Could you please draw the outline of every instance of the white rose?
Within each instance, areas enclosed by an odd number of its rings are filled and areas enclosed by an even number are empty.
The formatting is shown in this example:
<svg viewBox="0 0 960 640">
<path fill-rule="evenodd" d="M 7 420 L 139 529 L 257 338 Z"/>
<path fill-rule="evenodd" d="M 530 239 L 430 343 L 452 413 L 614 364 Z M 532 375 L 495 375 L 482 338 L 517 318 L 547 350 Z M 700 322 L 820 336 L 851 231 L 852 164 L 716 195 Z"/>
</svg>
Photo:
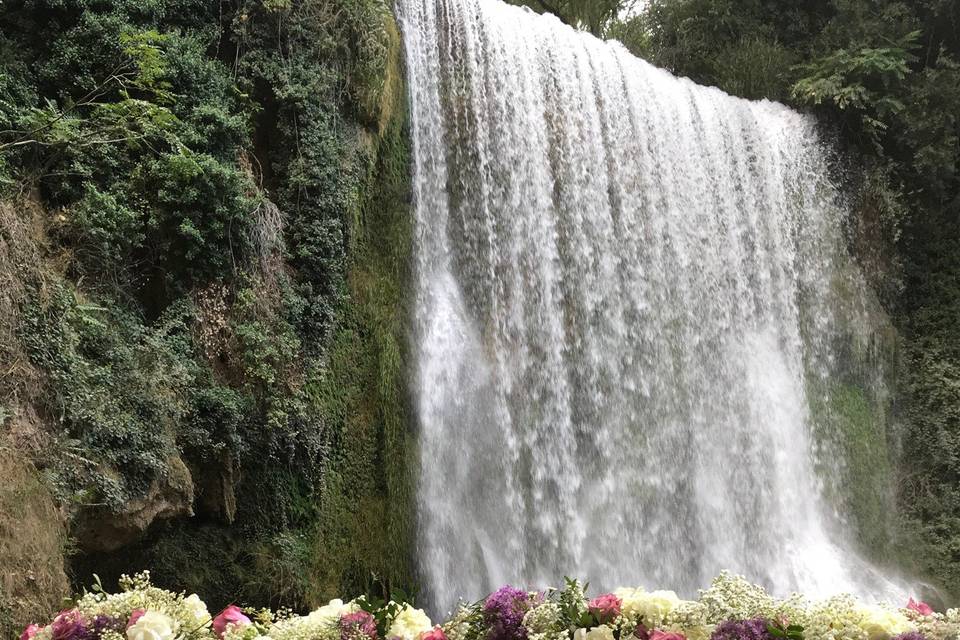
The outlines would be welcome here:
<svg viewBox="0 0 960 640">
<path fill-rule="evenodd" d="M 154 611 L 147 611 L 132 625 L 126 630 L 128 640 L 173 640 L 177 633 L 177 626 L 173 619 L 162 613 Z"/>
<path fill-rule="evenodd" d="M 870 640 L 882 640 L 915 629 L 908 618 L 900 612 L 885 607 L 874 605 L 860 606 L 859 612 L 861 616 L 859 624 L 862 630 L 866 632 Z"/>
<path fill-rule="evenodd" d="M 183 599 L 183 603 L 188 612 L 191 614 L 196 621 L 196 625 L 209 626 L 212 620 L 207 607 L 197 594 L 192 594 Z"/>
<path fill-rule="evenodd" d="M 404 640 L 415 640 L 421 633 L 429 631 L 433 628 L 431 620 L 423 610 L 419 609 L 415 609 L 409 605 L 405 605 L 403 609 L 398 612 L 394 618 L 387 634 L 388 637 L 398 637 Z"/>
<path fill-rule="evenodd" d="M 340 599 L 334 599 L 327 604 L 310 613 L 307 617 L 310 623 L 322 625 L 335 623 L 344 615 L 355 612 L 358 608 L 354 602 L 345 603 Z"/>
</svg>

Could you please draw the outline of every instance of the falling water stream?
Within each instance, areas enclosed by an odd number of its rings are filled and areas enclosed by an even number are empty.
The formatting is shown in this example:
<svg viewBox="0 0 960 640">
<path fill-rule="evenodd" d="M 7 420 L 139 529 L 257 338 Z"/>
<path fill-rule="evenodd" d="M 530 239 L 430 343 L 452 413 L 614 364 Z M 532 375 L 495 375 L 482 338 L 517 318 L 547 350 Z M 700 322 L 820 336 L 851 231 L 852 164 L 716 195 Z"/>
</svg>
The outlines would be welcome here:
<svg viewBox="0 0 960 640">
<path fill-rule="evenodd" d="M 884 594 L 894 587 L 852 550 L 845 520 L 825 498 L 819 474 L 836 464 L 813 441 L 807 386 L 833 374 L 836 280 L 851 277 L 840 231 L 842 212 L 812 120 L 776 103 L 745 101 L 673 76 L 630 55 L 624 48 L 577 32 L 554 19 L 492 0 L 397 0 L 405 40 L 411 108 L 416 228 L 416 386 L 422 462 L 419 489 L 419 554 L 426 596 L 435 609 L 448 607 L 460 596 L 474 599 L 502 584 L 555 585 L 564 574 L 584 577 L 597 587 L 641 584 L 691 594 L 724 568 L 744 574 L 777 592 Z"/>
</svg>

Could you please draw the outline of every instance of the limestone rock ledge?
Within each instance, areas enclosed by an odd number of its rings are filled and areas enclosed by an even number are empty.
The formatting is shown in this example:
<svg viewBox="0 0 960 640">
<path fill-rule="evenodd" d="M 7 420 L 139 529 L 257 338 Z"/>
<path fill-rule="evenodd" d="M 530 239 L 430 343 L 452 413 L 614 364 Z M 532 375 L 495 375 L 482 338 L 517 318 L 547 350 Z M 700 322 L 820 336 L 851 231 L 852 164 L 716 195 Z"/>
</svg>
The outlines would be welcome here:
<svg viewBox="0 0 960 640">
<path fill-rule="evenodd" d="M 73 519 L 71 533 L 80 548 L 87 552 L 109 552 L 114 551 L 140 539 L 155 522 L 178 517 L 189 517 L 193 515 L 194 485 L 189 469 L 178 455 L 168 460 L 168 472 L 165 477 L 155 479 L 143 497 L 129 501 L 121 511 L 114 511 L 101 507 L 93 507 L 82 510 Z"/>
</svg>

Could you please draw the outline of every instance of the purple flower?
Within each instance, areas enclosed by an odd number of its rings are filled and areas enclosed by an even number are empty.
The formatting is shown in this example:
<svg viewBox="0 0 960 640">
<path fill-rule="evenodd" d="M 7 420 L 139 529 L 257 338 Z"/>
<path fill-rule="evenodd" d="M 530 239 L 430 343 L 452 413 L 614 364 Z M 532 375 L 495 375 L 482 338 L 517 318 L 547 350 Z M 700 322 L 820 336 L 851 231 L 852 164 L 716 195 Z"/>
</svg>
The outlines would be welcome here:
<svg viewBox="0 0 960 640">
<path fill-rule="evenodd" d="M 717 626 L 711 636 L 711 640 L 774 640 L 773 635 L 769 632 L 767 620 L 758 618 L 740 621 L 727 621 L 722 623 Z"/>
<path fill-rule="evenodd" d="M 51 625 L 52 640 L 88 640 L 91 635 L 86 625 L 86 621 L 78 610 L 74 609 L 61 612 L 54 620 Z"/>
<path fill-rule="evenodd" d="M 370 640 L 376 640 L 377 636 L 377 630 L 375 618 L 369 613 L 363 610 L 344 615 L 340 619 L 340 634 L 341 640 L 356 640 L 358 632 Z"/>
<path fill-rule="evenodd" d="M 123 632 L 126 625 L 123 621 L 112 616 L 100 614 L 94 617 L 89 626 L 89 630 L 93 638 L 101 638 L 104 632 L 109 631 Z"/>
<path fill-rule="evenodd" d="M 522 624 L 524 616 L 531 608 L 542 601 L 542 595 L 532 596 L 526 592 L 509 585 L 505 585 L 489 596 L 484 603 L 483 610 L 483 617 L 488 629 L 487 640 L 527 640 L 526 631 Z"/>
<path fill-rule="evenodd" d="M 916 631 L 910 631 L 898 635 L 893 638 L 893 640 L 926 640 L 925 636 L 921 633 Z"/>
</svg>

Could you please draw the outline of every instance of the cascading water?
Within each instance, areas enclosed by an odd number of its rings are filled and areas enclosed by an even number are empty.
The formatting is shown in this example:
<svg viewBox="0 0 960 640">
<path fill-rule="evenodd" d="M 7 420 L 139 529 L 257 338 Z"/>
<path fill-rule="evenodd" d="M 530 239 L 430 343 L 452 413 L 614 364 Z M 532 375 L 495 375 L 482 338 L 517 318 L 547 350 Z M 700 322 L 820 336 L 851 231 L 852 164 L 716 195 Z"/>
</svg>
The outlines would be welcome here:
<svg viewBox="0 0 960 640">
<path fill-rule="evenodd" d="M 419 490 L 420 554 L 425 589 L 434 608 L 449 607 L 457 597 L 476 598 L 506 581 L 525 586 L 557 583 L 564 574 L 587 578 L 596 587 L 632 584 L 660 585 L 690 594 L 724 568 L 739 572 L 781 594 L 797 588 L 817 595 L 843 590 L 872 595 L 892 587 L 848 548 L 842 520 L 827 505 L 815 470 L 834 464 L 815 454 L 806 389 L 809 380 L 832 375 L 836 278 L 849 278 L 839 228 L 841 213 L 811 120 L 775 103 L 745 101 L 674 76 L 550 18 L 492 0 L 397 0 L 408 64 L 415 171 L 417 389 L 422 465 Z"/>
</svg>

